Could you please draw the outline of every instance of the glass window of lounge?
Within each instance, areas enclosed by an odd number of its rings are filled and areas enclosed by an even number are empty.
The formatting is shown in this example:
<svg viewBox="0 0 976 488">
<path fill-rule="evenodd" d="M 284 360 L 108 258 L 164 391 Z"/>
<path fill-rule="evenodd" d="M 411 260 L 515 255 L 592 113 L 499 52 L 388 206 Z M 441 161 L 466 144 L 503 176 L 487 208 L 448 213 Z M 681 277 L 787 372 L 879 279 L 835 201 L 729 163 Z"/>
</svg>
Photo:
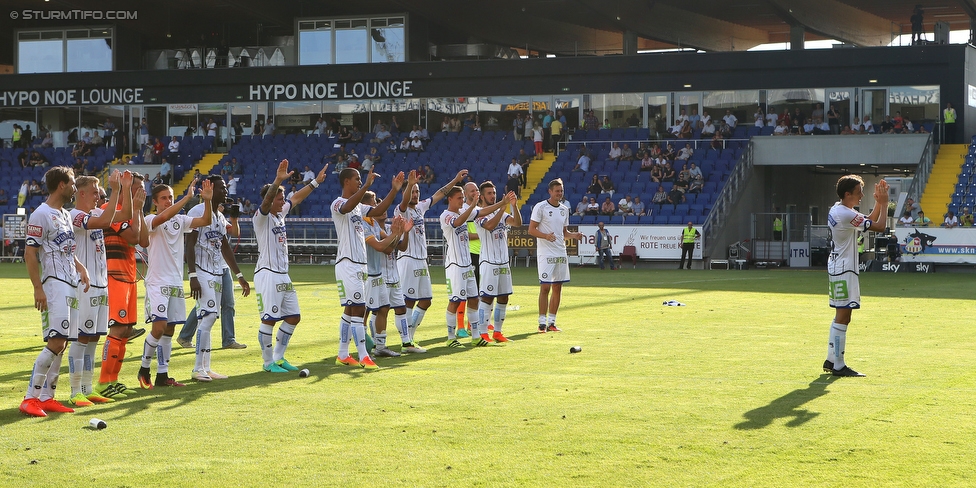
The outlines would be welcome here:
<svg viewBox="0 0 976 488">
<path fill-rule="evenodd" d="M 299 64 L 304 65 L 317 65 L 332 64 L 333 60 L 333 40 L 332 21 L 327 20 L 307 21 L 299 21 Z"/>
<path fill-rule="evenodd" d="M 668 111 L 670 96 L 664 93 L 650 93 L 646 95 L 648 128 L 649 127 L 651 132 L 650 139 L 662 139 L 667 128 L 668 118 Z"/>
<path fill-rule="evenodd" d="M 114 62 L 113 49 L 113 29 L 109 27 L 94 27 L 90 28 L 75 28 L 64 30 L 23 31 L 17 32 L 17 73 L 27 73 L 76 72 L 95 71 L 112 71 Z"/>
<path fill-rule="evenodd" d="M 83 136 L 87 132 L 93 139 L 97 131 L 99 137 L 104 137 L 106 120 L 109 120 L 117 129 L 124 126 L 124 106 L 118 105 L 116 106 L 89 106 L 81 107 L 80 116 L 80 126 L 79 133 Z"/>
<path fill-rule="evenodd" d="M 643 93 L 621 93 L 619 94 L 595 94 L 589 96 L 590 105 L 601 125 L 608 121 L 611 128 L 639 127 L 644 125 L 643 106 Z"/>
<path fill-rule="evenodd" d="M 370 19 L 370 39 L 371 55 L 370 62 L 374 63 L 397 62 L 404 62 L 406 58 L 406 48 L 405 21 L 404 17 L 391 17 L 389 18 L 376 18 Z"/>
<path fill-rule="evenodd" d="M 204 136 L 208 135 L 207 127 L 212 119 L 217 125 L 215 141 L 215 145 L 222 147 L 226 145 L 227 135 L 227 104 L 198 104 L 198 119 L 201 126 L 199 132 Z"/>
<path fill-rule="evenodd" d="M 167 135 L 172 136 L 193 136 L 198 135 L 198 109 L 197 104 L 172 104 L 168 106 L 169 116 L 169 131 Z M 156 134 L 150 134 L 151 136 Z"/>
<path fill-rule="evenodd" d="M 452 128 L 463 128 L 466 121 L 470 120 L 472 124 L 477 116 L 478 106 L 478 98 L 464 97 L 458 98 L 427 98 L 428 126 L 428 132 L 445 131 L 452 131 Z"/>
<path fill-rule="evenodd" d="M 333 117 L 338 121 L 339 125 L 349 130 L 355 127 L 364 132 L 369 130 L 369 112 L 370 102 L 362 100 L 352 100 L 339 103 L 337 102 L 323 102 L 322 113 L 326 121 L 330 122 Z"/>
<path fill-rule="evenodd" d="M 726 91 L 703 92 L 703 109 L 710 114 L 714 123 L 721 122 L 727 111 L 737 118 L 737 126 L 750 126 L 754 124 L 755 116 L 760 105 L 759 90 L 730 90 Z"/>
<path fill-rule="evenodd" d="M 344 64 L 369 63 L 369 56 L 367 23 L 367 19 L 343 19 L 341 20 L 335 20 L 335 60 L 336 64 Z"/>
<path fill-rule="evenodd" d="M 394 99 L 372 100 L 370 104 L 370 123 L 369 132 L 375 133 L 374 129 L 379 123 L 391 132 L 409 132 L 414 125 L 423 125 L 421 119 L 423 104 L 423 99 L 412 98 L 414 99 Z M 396 120 L 397 130 L 392 129 L 391 123 Z"/>
<path fill-rule="evenodd" d="M 917 130 L 919 123 L 928 124 L 940 121 L 940 86 L 891 86 L 889 90 L 889 113 L 893 115 L 896 111 L 900 111 L 903 117 L 908 116 Z M 926 128 L 931 131 L 931 127 Z"/>
<path fill-rule="evenodd" d="M 317 101 L 309 102 L 276 102 L 274 106 L 275 124 L 278 131 L 287 134 L 309 134 L 313 132 L 315 124 L 322 113 L 322 103 Z"/>
<path fill-rule="evenodd" d="M 498 130 L 507 131 L 514 131 L 514 123 L 516 117 L 524 120 L 526 114 L 529 110 L 530 104 L 530 97 L 495 96 L 489 97 L 480 97 L 478 101 L 478 106 L 484 130 L 494 131 Z M 520 139 L 524 134 L 524 128 L 521 134 L 517 134 Z"/>
<path fill-rule="evenodd" d="M 37 135 L 36 126 L 37 116 L 35 107 L 28 108 L 0 108 L 0 140 L 12 142 L 13 129 L 14 124 L 18 124 L 23 132 L 29 125 L 33 133 Z"/>
<path fill-rule="evenodd" d="M 674 121 L 678 117 L 683 114 L 690 117 L 693 113 L 697 113 L 702 116 L 703 109 L 701 105 L 701 92 L 680 92 L 675 94 L 675 104 L 673 117 L 668 120 L 668 125 L 674 125 Z M 711 113 L 712 119 L 720 119 L 722 114 L 716 113 Z"/>
<path fill-rule="evenodd" d="M 835 109 L 838 115 L 838 123 L 835 132 L 835 127 L 831 127 L 831 131 L 837 134 L 842 127 L 850 124 L 852 120 L 851 113 L 852 113 L 853 89 L 849 88 L 838 88 L 836 89 L 826 89 L 825 121 L 829 121 L 828 113 L 831 107 Z M 880 124 L 883 118 L 883 111 L 880 118 L 871 113 L 872 118 L 876 119 L 876 123 Z"/>
<path fill-rule="evenodd" d="M 788 113 L 792 126 L 803 125 L 807 119 L 813 119 L 814 111 L 823 110 L 826 89 L 822 88 L 794 88 L 790 89 L 773 89 L 767 90 L 767 111 L 775 111 L 782 120 L 784 113 Z"/>
<path fill-rule="evenodd" d="M 79 107 L 43 107 L 38 109 L 38 128 L 37 135 L 43 130 L 51 131 L 52 141 L 55 147 L 63 147 L 77 142 L 78 138 L 79 121 L 80 111 Z"/>
<path fill-rule="evenodd" d="M 574 130 L 579 127 L 581 117 L 582 95 L 563 95 L 553 97 L 553 110 L 556 117 L 558 118 L 560 114 L 566 118 L 566 123 L 563 131 L 570 129 Z"/>
</svg>

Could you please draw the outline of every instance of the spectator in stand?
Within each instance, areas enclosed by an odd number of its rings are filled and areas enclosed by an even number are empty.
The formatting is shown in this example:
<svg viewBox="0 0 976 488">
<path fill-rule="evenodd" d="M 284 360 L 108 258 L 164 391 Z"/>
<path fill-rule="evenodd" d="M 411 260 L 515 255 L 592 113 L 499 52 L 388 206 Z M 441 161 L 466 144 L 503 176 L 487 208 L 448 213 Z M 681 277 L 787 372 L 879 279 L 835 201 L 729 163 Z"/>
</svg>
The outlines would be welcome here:
<svg viewBox="0 0 976 488">
<path fill-rule="evenodd" d="M 164 147 L 161 138 L 156 138 L 153 147 L 153 156 L 152 160 L 153 164 L 162 164 L 162 162 Z"/>
<path fill-rule="evenodd" d="M 577 171 L 588 172 L 590 167 L 591 160 L 585 148 L 580 150 L 580 156 L 578 160 L 577 164 L 572 171 Z"/>
<path fill-rule="evenodd" d="M 427 184 L 431 184 L 434 182 L 436 175 L 432 169 L 429 165 L 425 165 L 425 173 L 424 178 L 418 181 Z"/>
<path fill-rule="evenodd" d="M 373 135 L 377 134 L 382 131 L 385 126 L 384 125 L 381 119 L 377 119 L 371 131 L 375 134 Z M 322 120 L 321 118 L 320 116 L 320 120 Z"/>
<path fill-rule="evenodd" d="M 775 128 L 773 132 L 773 136 L 785 136 L 790 135 L 790 129 L 787 125 L 787 121 L 783 119 L 780 119 L 778 124 Z"/>
<path fill-rule="evenodd" d="M 29 188 L 29 196 L 38 196 L 43 194 L 42 188 L 38 181 L 35 179 L 31 180 Z"/>
<path fill-rule="evenodd" d="M 621 150 L 621 154 L 620 161 L 634 161 L 634 154 L 632 150 L 629 145 L 626 142 Z"/>
<path fill-rule="evenodd" d="M 774 127 L 778 126 L 778 121 L 779 117 L 771 105 L 768 112 L 765 116 L 765 126 Z"/>
<path fill-rule="evenodd" d="M 525 128 L 524 130 L 523 139 L 528 140 L 532 140 L 533 134 L 533 125 L 532 118 L 531 114 L 527 113 L 524 118 L 524 124 Z"/>
<path fill-rule="evenodd" d="M 864 133 L 863 129 L 863 125 L 861 123 L 859 118 L 855 116 L 853 119 L 851 126 L 852 131 L 856 133 L 857 134 L 862 134 Z"/>
<path fill-rule="evenodd" d="M 652 197 L 652 204 L 657 204 L 659 209 L 663 204 L 667 202 L 668 196 L 663 187 L 663 185 L 659 185 L 655 193 Z"/>
<path fill-rule="evenodd" d="M 703 137 L 710 137 L 716 133 L 716 129 L 710 117 L 704 124 L 701 133 Z"/>
<path fill-rule="evenodd" d="M 350 142 L 358 143 L 363 141 L 363 133 L 359 130 L 357 126 L 353 126 L 352 130 L 350 133 Z"/>
<path fill-rule="evenodd" d="M 762 128 L 764 125 L 764 118 L 761 117 L 761 113 L 757 112 L 754 116 L 754 126 L 758 128 Z"/>
<path fill-rule="evenodd" d="M 348 129 L 344 126 L 340 128 L 337 140 L 338 143 L 344 145 L 351 142 L 351 135 Z"/>
<path fill-rule="evenodd" d="M 841 125 L 840 120 L 840 113 L 833 104 L 827 112 L 827 119 L 826 121 L 829 127 L 830 133 L 835 135 L 839 133 Z"/>
<path fill-rule="evenodd" d="M 676 172 L 672 166 L 671 162 L 666 162 L 662 169 L 662 175 L 661 182 L 671 182 L 675 181 L 676 177 Z"/>
<path fill-rule="evenodd" d="M 931 220 L 925 216 L 924 211 L 918 211 L 918 216 L 913 223 L 916 226 L 922 226 L 927 227 L 931 224 Z"/>
<path fill-rule="evenodd" d="M 899 225 L 906 226 L 911 226 L 914 222 L 912 215 L 911 210 L 906 209 L 902 217 L 898 220 Z"/>
<path fill-rule="evenodd" d="M 812 118 L 807 118 L 802 128 L 802 134 L 807 135 L 813 135 L 816 126 Z"/>
<path fill-rule="evenodd" d="M 441 124 L 441 132 L 450 132 L 451 130 L 451 122 L 450 117 L 446 116 L 444 116 L 444 117 Z"/>
<path fill-rule="evenodd" d="M 610 179 L 608 175 L 604 175 L 603 179 L 600 182 L 601 190 L 601 194 L 609 194 L 611 198 L 615 190 L 614 184 Z"/>
<path fill-rule="evenodd" d="M 869 115 L 864 115 L 862 123 L 862 132 L 864 133 L 871 134 L 875 133 L 875 129 Z"/>
<path fill-rule="evenodd" d="M 693 161 L 688 169 L 689 176 L 691 179 L 698 178 L 703 178 L 703 174 L 700 168 Z"/>
<path fill-rule="evenodd" d="M 850 125 L 845 125 L 843 129 L 841 130 L 840 134 L 843 135 L 853 135 L 857 133 L 852 130 L 852 129 Z"/>
<path fill-rule="evenodd" d="M 684 121 L 681 126 L 678 133 L 677 137 L 681 139 L 691 139 L 693 136 L 693 129 L 691 125 L 690 121 Z"/>
<path fill-rule="evenodd" d="M 43 168 L 48 166 L 49 162 L 48 162 L 47 158 L 37 151 L 31 151 L 29 163 L 31 167 L 39 167 Z"/>
<path fill-rule="evenodd" d="M 273 136 L 275 131 L 275 124 L 273 118 L 269 117 L 266 123 L 262 125 L 264 130 L 263 132 L 264 136 Z"/>
<path fill-rule="evenodd" d="M 904 125 L 904 120 L 901 115 L 900 111 L 896 111 L 895 115 L 892 120 L 893 124 L 893 133 L 904 133 L 905 130 Z"/>
<path fill-rule="evenodd" d="M 689 174 L 690 176 L 688 192 L 699 194 L 703 190 L 704 179 L 700 172 L 697 176 Z"/>
<path fill-rule="evenodd" d="M 890 116 L 885 115 L 883 120 L 879 128 L 879 133 L 885 134 L 893 132 L 894 125 L 891 120 Z"/>
<path fill-rule="evenodd" d="M 616 215 L 623 216 L 630 216 L 634 215 L 633 202 L 631 195 L 626 195 L 623 199 L 619 200 L 617 204 L 617 210 Z"/>
<path fill-rule="evenodd" d="M 399 125 L 395 115 L 391 116 L 391 121 L 388 128 L 389 129 L 391 133 L 396 133 L 400 131 Z"/>
<path fill-rule="evenodd" d="M 600 183 L 598 175 L 594 174 L 592 178 L 591 182 L 587 188 L 587 194 L 598 194 L 602 192 L 602 187 Z"/>
<path fill-rule="evenodd" d="M 606 198 L 601 207 L 600 214 L 606 216 L 613 216 L 616 211 L 615 206 L 610 197 L 606 197 Z"/>
<path fill-rule="evenodd" d="M 562 134 L 564 127 L 564 123 L 557 118 L 550 123 L 550 128 L 552 144 L 553 153 L 555 157 L 558 157 L 559 149 L 559 143 L 562 139 Z"/>
<path fill-rule="evenodd" d="M 918 215 L 921 210 L 920 205 L 916 202 L 909 196 L 904 203 L 904 209 L 909 212 L 910 212 L 910 216 L 914 219 L 918 217 Z"/>
<path fill-rule="evenodd" d="M 588 198 L 584 195 L 581 199 L 580 203 L 576 207 L 574 215 L 578 216 L 582 216 L 586 214 L 588 203 Z"/>
<path fill-rule="evenodd" d="M 424 147 L 419 135 L 413 138 L 410 144 L 410 150 L 414 152 L 424 152 Z"/>
<path fill-rule="evenodd" d="M 712 122 L 712 118 L 707 111 L 703 111 L 697 128 L 704 130 L 705 127 L 709 125 L 710 122 Z M 715 123 L 712 123 L 713 128 Z"/>
<path fill-rule="evenodd" d="M 96 147 L 104 145 L 104 141 L 98 132 L 96 131 L 92 137 L 91 135 L 90 142 L 85 143 L 87 145 Z"/>
<path fill-rule="evenodd" d="M 677 160 L 682 160 L 686 161 L 691 158 L 694 153 L 694 151 L 691 146 L 691 143 L 686 143 L 684 148 L 681 149 L 676 157 Z"/>
<path fill-rule="evenodd" d="M 946 216 L 942 225 L 943 226 L 948 229 L 954 228 L 959 226 L 959 219 L 955 215 L 953 211 L 949 210 Z"/>
<path fill-rule="evenodd" d="M 381 144 L 386 143 L 386 141 L 392 138 L 392 134 L 387 130 L 385 125 L 379 124 L 379 130 L 375 132 L 374 137 L 370 142 Z"/>
<path fill-rule="evenodd" d="M 723 121 L 730 129 L 734 129 L 736 127 L 738 120 L 731 112 L 728 108 L 724 117 L 723 115 Z"/>
<path fill-rule="evenodd" d="M 538 123 L 534 125 L 533 132 L 533 139 L 535 150 L 536 159 L 543 159 L 543 152 L 544 130 Z"/>
<path fill-rule="evenodd" d="M 415 137 L 420 137 L 420 130 L 419 125 L 414 125 L 408 136 L 412 141 Z"/>
<path fill-rule="evenodd" d="M 650 171 L 650 178 L 652 182 L 658 183 L 662 182 L 664 176 L 663 169 L 664 165 L 655 163 L 652 167 Z"/>
<path fill-rule="evenodd" d="M 596 202 L 594 197 L 589 197 L 589 201 L 586 208 L 586 215 L 599 215 L 600 205 Z"/>
<path fill-rule="evenodd" d="M 641 160 L 641 164 L 640 171 L 652 171 L 656 164 L 655 159 L 651 156 L 649 150 Z"/>
<path fill-rule="evenodd" d="M 644 204 L 640 201 L 640 197 L 635 195 L 632 207 L 633 215 L 637 216 L 641 216 L 645 215 L 645 208 Z"/>
<path fill-rule="evenodd" d="M 689 120 L 692 130 L 701 129 L 701 121 L 702 117 L 698 113 L 697 109 L 691 109 L 691 114 L 688 118 L 688 122 Z"/>
<path fill-rule="evenodd" d="M 453 132 L 460 132 L 462 128 L 462 124 L 457 116 L 451 118 L 450 125 L 450 131 Z"/>
<path fill-rule="evenodd" d="M 29 164 L 29 153 L 25 150 L 19 153 L 17 157 L 19 165 L 23 168 L 27 168 Z"/>
<path fill-rule="evenodd" d="M 177 161 L 179 156 L 180 142 L 178 141 L 176 136 L 173 136 L 171 141 L 168 143 L 168 147 L 167 160 L 171 165 Z"/>
<path fill-rule="evenodd" d="M 157 172 L 157 174 L 151 181 L 152 186 L 155 187 L 163 184 L 163 180 L 161 174 L 162 173 Z"/>
<path fill-rule="evenodd" d="M 524 135 L 525 127 L 525 121 L 520 114 L 515 114 L 513 121 L 513 135 L 515 141 L 520 141 Z"/>
<path fill-rule="evenodd" d="M 378 151 L 377 147 L 371 147 L 369 153 L 364 156 L 363 164 L 365 169 L 367 159 L 369 160 L 371 169 L 382 161 L 382 156 Z"/>
<path fill-rule="evenodd" d="M 959 217 L 960 227 L 972 227 L 974 224 L 974 216 L 970 212 L 968 207 L 962 207 Z"/>
<path fill-rule="evenodd" d="M 42 140 L 39 145 L 40 147 L 44 148 L 53 147 L 53 139 L 52 134 L 48 131 L 44 131 Z"/>
<path fill-rule="evenodd" d="M 814 122 L 813 135 L 823 135 L 830 134 L 830 128 L 828 124 L 822 120 L 815 120 Z"/>
<path fill-rule="evenodd" d="M 688 187 L 688 181 L 680 180 L 675 183 L 667 197 L 667 202 L 676 205 L 686 202 L 685 192 Z"/>
<path fill-rule="evenodd" d="M 518 162 L 517 157 L 513 157 L 507 171 L 507 175 L 509 180 L 513 179 L 513 178 L 519 181 L 519 185 L 521 188 L 521 180 L 523 175 L 523 171 L 521 166 Z"/>
<path fill-rule="evenodd" d="M 823 104 L 817 103 L 811 113 L 811 118 L 818 119 L 822 120 L 824 116 Z"/>
<path fill-rule="evenodd" d="M 172 172 L 172 167 L 168 161 L 165 161 L 161 164 L 159 173 L 161 174 L 162 185 L 163 184 L 169 185 L 171 180 Z"/>
<path fill-rule="evenodd" d="M 608 155 L 608 160 L 619 161 L 621 157 L 622 152 L 618 142 L 614 142 L 610 151 Z"/>
<path fill-rule="evenodd" d="M 400 144 L 399 148 L 398 149 L 399 152 L 409 152 L 411 147 L 411 142 L 408 138 L 404 137 Z"/>
<path fill-rule="evenodd" d="M 23 137 L 23 130 L 20 125 L 15 123 L 13 126 L 12 139 L 11 137 L 12 147 L 17 148 L 26 147 L 26 142 Z"/>
<path fill-rule="evenodd" d="M 419 137 L 422 142 L 426 144 L 430 141 L 429 133 L 425 127 L 420 127 L 419 132 Z"/>
</svg>

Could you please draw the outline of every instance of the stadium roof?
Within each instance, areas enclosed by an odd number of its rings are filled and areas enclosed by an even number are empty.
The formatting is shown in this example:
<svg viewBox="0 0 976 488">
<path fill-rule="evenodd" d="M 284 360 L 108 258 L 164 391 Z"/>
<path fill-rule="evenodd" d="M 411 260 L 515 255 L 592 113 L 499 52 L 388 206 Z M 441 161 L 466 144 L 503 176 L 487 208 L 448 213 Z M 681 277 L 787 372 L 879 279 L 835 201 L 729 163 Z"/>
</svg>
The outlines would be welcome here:
<svg viewBox="0 0 976 488">
<path fill-rule="evenodd" d="M 789 42 L 791 26 L 803 26 L 806 40 L 833 39 L 856 46 L 884 46 L 899 35 L 910 33 L 910 18 L 915 4 L 922 4 L 928 40 L 932 40 L 935 21 L 948 22 L 951 30 L 970 29 L 970 17 L 976 17 L 976 0 L 691 0 L 498 0 L 466 2 L 451 0 L 143 0 L 136 2 L 129 0 L 0 0 L 0 8 L 48 10 L 117 10 L 138 12 L 138 19 L 118 22 L 132 27 L 140 34 L 142 50 L 184 47 L 203 39 L 225 41 L 230 45 L 267 44 L 272 37 L 295 35 L 295 18 L 408 13 L 414 28 L 427 31 L 411 39 L 425 39 L 432 45 L 486 43 L 519 50 L 520 54 L 594 55 L 623 53 L 624 32 L 630 32 L 638 50 L 688 48 L 709 51 L 743 51 L 761 44 Z M 0 15 L 0 31 L 84 24 L 93 22 L 13 19 L 5 12 Z M 0 38 L 0 64 L 12 61 L 12 35 Z"/>
</svg>

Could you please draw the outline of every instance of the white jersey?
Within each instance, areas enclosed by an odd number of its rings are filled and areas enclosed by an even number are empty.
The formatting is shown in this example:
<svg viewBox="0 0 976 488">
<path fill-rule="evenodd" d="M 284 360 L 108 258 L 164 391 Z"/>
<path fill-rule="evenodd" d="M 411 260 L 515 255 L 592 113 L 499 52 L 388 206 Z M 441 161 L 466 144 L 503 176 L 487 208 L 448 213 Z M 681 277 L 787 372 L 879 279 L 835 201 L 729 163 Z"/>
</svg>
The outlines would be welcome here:
<svg viewBox="0 0 976 488">
<path fill-rule="evenodd" d="M 365 236 L 363 215 L 368 213 L 372 207 L 361 203 L 353 208 L 348 214 L 342 214 L 340 209 L 349 200 L 340 196 L 331 205 L 332 218 L 336 229 L 338 239 L 337 258 L 336 263 L 346 260 L 363 265 L 367 264 Z"/>
<path fill-rule="evenodd" d="M 222 213 L 217 212 L 213 215 L 211 225 L 194 229 L 198 232 L 198 237 L 194 247 L 195 263 L 196 269 L 201 270 L 216 276 L 222 276 L 223 270 L 226 265 L 222 252 L 222 244 L 227 234 L 228 221 Z M 190 217 L 203 217 L 206 205 L 202 203 L 195 206 L 186 214 Z"/>
<path fill-rule="evenodd" d="M 255 213 L 252 220 L 258 247 L 258 255 L 255 272 L 266 269 L 276 273 L 287 274 L 289 269 L 288 250 L 285 221 L 285 217 L 289 212 L 292 206 L 290 201 L 286 200 L 280 214 L 263 214 L 259 208 Z"/>
<path fill-rule="evenodd" d="M 471 265 L 470 256 L 468 230 L 467 225 L 463 224 L 458 227 L 454 226 L 460 215 L 457 213 L 446 209 L 440 216 L 440 223 L 445 242 L 444 261 L 445 268 L 455 265 L 463 267 L 467 267 Z"/>
<path fill-rule="evenodd" d="M 412 222 L 413 226 L 407 235 L 409 240 L 407 250 L 399 254 L 399 258 L 411 258 L 426 261 L 428 256 L 424 217 L 431 205 L 432 199 L 428 198 L 418 202 L 416 206 L 412 208 L 408 206 L 406 212 L 401 212 L 398 205 L 395 210 L 395 215 L 403 216 L 407 220 Z"/>
<path fill-rule="evenodd" d="M 102 209 L 94 208 L 89 213 L 76 209 L 71 210 L 70 214 L 76 238 L 77 249 L 74 254 L 87 269 L 91 286 L 99 288 L 107 288 L 107 279 L 108 273 L 103 229 L 88 229 L 88 222 L 90 218 L 97 217 L 103 213 Z"/>
<path fill-rule="evenodd" d="M 146 286 L 161 285 L 182 286 L 184 280 L 183 273 L 185 235 L 193 230 L 190 225 L 193 218 L 179 213 L 161 225 L 153 227 L 152 222 L 157 217 L 156 213 L 145 216 L 145 225 L 149 226 L 149 233 L 150 241 L 148 251 L 148 267 L 145 279 Z"/>
<path fill-rule="evenodd" d="M 49 279 L 59 280 L 73 286 L 78 286 L 78 277 L 74 257 L 76 246 L 75 238 L 69 212 L 63 209 L 54 209 L 44 202 L 29 217 L 26 240 L 26 246 L 40 247 L 41 282 L 45 283 Z"/>
<path fill-rule="evenodd" d="M 374 277 L 383 275 L 383 268 L 384 264 L 387 259 L 387 254 L 383 252 L 378 251 L 371 246 L 367 245 L 366 249 L 367 255 L 367 272 L 370 277 Z M 368 217 L 364 219 L 364 233 L 366 241 L 371 238 L 378 242 L 382 240 L 381 231 L 384 230 L 375 219 Z"/>
<path fill-rule="evenodd" d="M 564 229 L 568 225 L 570 212 L 568 207 L 561 204 L 554 206 L 546 199 L 534 205 L 530 220 L 538 223 L 538 230 L 545 234 L 553 233 L 557 238 L 554 243 L 544 239 L 536 239 L 538 250 L 538 258 L 555 257 L 567 257 L 564 235 Z"/>
<path fill-rule="evenodd" d="M 837 202 L 828 213 L 828 225 L 831 241 L 831 248 L 828 260 L 828 274 L 834 276 L 849 272 L 858 273 L 858 257 L 856 240 L 859 232 L 864 232 L 872 225 L 872 221 L 865 215 L 858 212 Z"/>
<path fill-rule="evenodd" d="M 482 225 L 500 212 L 504 211 L 500 209 L 487 216 L 479 217 L 476 221 L 477 231 L 481 245 L 480 261 L 496 265 L 505 265 L 509 264 L 508 233 L 511 227 L 506 223 L 511 216 L 506 211 L 496 227 L 493 231 L 489 231 Z"/>
</svg>

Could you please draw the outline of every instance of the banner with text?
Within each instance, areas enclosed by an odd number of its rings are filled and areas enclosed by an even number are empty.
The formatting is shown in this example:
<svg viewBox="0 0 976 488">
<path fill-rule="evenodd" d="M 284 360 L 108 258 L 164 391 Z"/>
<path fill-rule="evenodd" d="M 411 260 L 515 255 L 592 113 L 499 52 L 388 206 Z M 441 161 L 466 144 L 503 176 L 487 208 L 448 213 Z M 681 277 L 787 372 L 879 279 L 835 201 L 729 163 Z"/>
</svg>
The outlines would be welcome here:
<svg viewBox="0 0 976 488">
<path fill-rule="evenodd" d="M 901 248 L 903 262 L 928 262 L 952 264 L 976 264 L 976 228 L 961 228 L 949 229 L 938 227 L 912 227 L 904 228 L 900 227 L 893 230 Z"/>
<path fill-rule="evenodd" d="M 635 246 L 638 257 L 642 259 L 677 260 L 681 259 L 681 237 L 684 226 L 640 226 L 606 225 L 606 230 L 611 234 L 613 254 L 618 256 L 623 250 L 624 246 Z M 595 246 L 595 237 L 598 227 L 591 225 L 582 225 L 578 228 L 584 235 L 585 242 L 580 244 L 579 255 L 584 256 L 595 256 L 597 252 Z M 702 259 L 703 240 L 698 239 L 693 255 L 694 259 Z M 694 227 L 700 231 L 700 227 Z"/>
</svg>

